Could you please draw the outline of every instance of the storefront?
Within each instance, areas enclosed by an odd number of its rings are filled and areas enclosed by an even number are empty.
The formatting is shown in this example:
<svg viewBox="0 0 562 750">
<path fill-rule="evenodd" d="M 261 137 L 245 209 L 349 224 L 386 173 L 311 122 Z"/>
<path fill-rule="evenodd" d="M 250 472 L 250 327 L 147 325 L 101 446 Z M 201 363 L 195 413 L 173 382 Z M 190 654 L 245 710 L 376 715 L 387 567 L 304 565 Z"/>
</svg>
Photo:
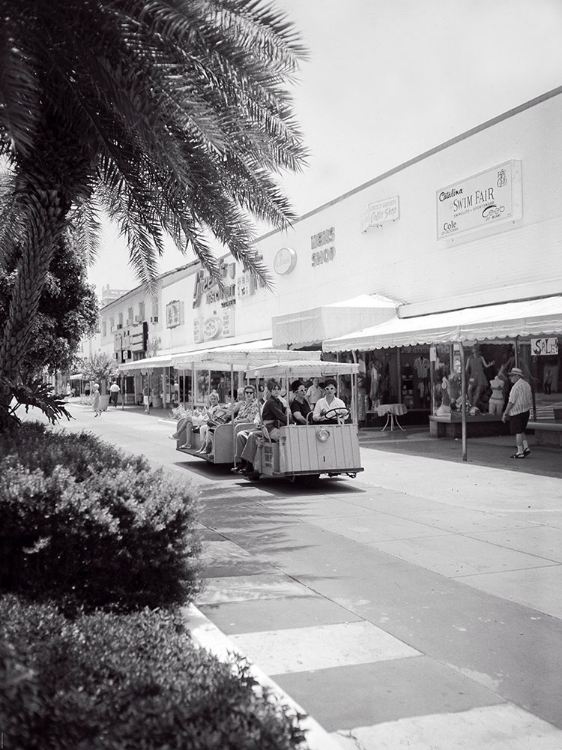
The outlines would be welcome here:
<svg viewBox="0 0 562 750">
<path fill-rule="evenodd" d="M 508 393 L 508 373 L 512 366 L 520 367 L 531 384 L 534 395 L 533 420 L 556 421 L 557 415 L 556 399 L 561 390 L 562 295 L 546 298 L 472 308 L 431 315 L 408 318 L 396 318 L 383 324 L 323 342 L 323 351 L 333 353 L 355 352 L 354 356 L 366 362 L 368 405 L 372 411 L 381 403 L 400 402 L 410 411 L 419 408 L 426 411 L 433 425 L 459 422 L 462 416 L 464 391 L 465 415 L 472 426 L 472 434 L 483 434 L 487 423 L 491 432 L 500 421 Z M 439 434 L 439 427 L 434 427 L 435 434 Z"/>
</svg>

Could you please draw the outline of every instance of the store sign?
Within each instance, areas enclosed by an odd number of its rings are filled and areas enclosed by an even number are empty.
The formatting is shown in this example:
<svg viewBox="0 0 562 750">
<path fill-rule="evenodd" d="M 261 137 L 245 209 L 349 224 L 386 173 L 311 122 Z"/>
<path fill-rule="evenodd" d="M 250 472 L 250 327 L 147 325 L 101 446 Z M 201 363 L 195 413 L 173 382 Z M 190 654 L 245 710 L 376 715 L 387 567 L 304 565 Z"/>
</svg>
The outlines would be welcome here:
<svg viewBox="0 0 562 750">
<path fill-rule="evenodd" d="M 399 204 L 399 196 L 389 198 L 369 204 L 367 209 L 362 218 L 361 232 L 365 232 L 371 228 L 378 227 L 389 221 L 396 221 L 400 217 Z"/>
<path fill-rule="evenodd" d="M 208 304 L 212 304 L 228 302 L 235 305 L 236 291 L 236 263 L 227 263 L 223 261 L 220 266 L 220 273 L 222 278 L 223 286 L 222 291 L 218 283 L 207 271 L 203 270 L 198 271 L 195 277 L 195 281 L 193 307 L 196 308 L 200 306 L 203 300 Z"/>
<path fill-rule="evenodd" d="M 130 337 L 130 350 L 134 352 L 146 351 L 147 347 L 148 333 L 148 327 L 147 323 L 140 323 L 130 327 L 129 331 Z"/>
<path fill-rule="evenodd" d="M 234 329 L 235 311 L 231 306 L 220 310 L 217 314 L 214 313 L 206 317 L 200 317 L 194 320 L 194 343 L 201 343 L 208 341 L 220 340 L 234 336 Z"/>
<path fill-rule="evenodd" d="M 178 300 L 174 300 L 166 305 L 166 324 L 167 328 L 171 328 L 178 327 L 183 322 L 181 313 L 182 311 L 182 303 Z"/>
<path fill-rule="evenodd" d="M 294 270 L 297 260 L 297 255 L 294 249 L 285 247 L 279 250 L 275 255 L 273 264 L 275 272 L 280 275 L 288 275 Z"/>
<path fill-rule="evenodd" d="M 511 160 L 489 170 L 438 190 L 436 194 L 437 234 L 438 239 L 453 237 L 463 232 L 474 231 L 489 227 L 499 222 L 521 218 L 521 161 Z"/>
<path fill-rule="evenodd" d="M 316 251 L 312 253 L 311 260 L 311 265 L 315 267 L 334 260 L 336 252 L 336 249 L 333 243 L 335 242 L 335 232 L 334 228 L 330 228 L 314 235 L 311 238 L 311 248 Z"/>
<path fill-rule="evenodd" d="M 543 338 L 531 339 L 531 354 L 534 356 L 556 356 L 559 352 L 558 340 L 555 336 L 551 338 Z"/>
</svg>

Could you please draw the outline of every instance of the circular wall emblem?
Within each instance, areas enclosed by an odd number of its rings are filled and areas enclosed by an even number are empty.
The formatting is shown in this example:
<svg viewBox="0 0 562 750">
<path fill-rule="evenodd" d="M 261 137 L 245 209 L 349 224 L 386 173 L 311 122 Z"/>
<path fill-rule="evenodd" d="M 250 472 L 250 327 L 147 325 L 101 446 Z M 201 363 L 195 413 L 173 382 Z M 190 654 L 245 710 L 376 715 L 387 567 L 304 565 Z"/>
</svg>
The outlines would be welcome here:
<svg viewBox="0 0 562 750">
<path fill-rule="evenodd" d="M 297 260 L 297 254 L 292 248 L 282 247 L 276 254 L 274 258 L 274 263 L 273 263 L 275 272 L 280 275 L 285 275 L 290 273 L 294 270 Z"/>
<path fill-rule="evenodd" d="M 216 338 L 220 334 L 221 330 L 221 322 L 219 318 L 215 316 L 205 319 L 203 330 L 205 340 Z"/>
</svg>

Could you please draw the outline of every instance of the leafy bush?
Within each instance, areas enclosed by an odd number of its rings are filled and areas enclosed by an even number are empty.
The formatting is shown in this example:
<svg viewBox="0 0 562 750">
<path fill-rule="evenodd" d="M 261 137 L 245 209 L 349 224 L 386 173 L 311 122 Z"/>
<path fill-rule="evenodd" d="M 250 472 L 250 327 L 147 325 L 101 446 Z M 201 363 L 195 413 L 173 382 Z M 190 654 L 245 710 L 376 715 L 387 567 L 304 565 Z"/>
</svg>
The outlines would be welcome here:
<svg viewBox="0 0 562 750">
<path fill-rule="evenodd" d="M 273 698 L 259 697 L 253 689 L 254 682 L 243 662 L 236 662 L 234 670 L 193 645 L 186 632 L 179 612 L 144 611 L 126 616 L 98 612 L 69 621 L 48 606 L 25 606 L 11 596 L 0 599 L 0 681 L 5 687 L 0 693 L 0 717 L 5 749 L 38 750 L 92 750 L 103 747 L 109 750 L 172 748 L 191 750 L 289 750 L 301 747 L 303 736 L 298 717 Z"/>
<path fill-rule="evenodd" d="M 79 482 L 107 468 L 130 468 L 135 471 L 149 470 L 150 464 L 145 457 L 128 454 L 104 442 L 92 434 L 84 432 L 77 434 L 60 431 L 54 431 L 39 422 L 25 422 L 18 431 L 0 435 L 0 472 L 10 465 L 20 465 L 31 470 L 40 469 L 47 475 L 51 475 L 56 466 L 65 466 Z"/>
<path fill-rule="evenodd" d="M 33 428 L 24 440 L 16 433 L 11 455 L 0 461 L 0 591 L 18 592 L 32 599 L 56 599 L 68 608 L 79 604 L 89 609 L 102 607 L 125 611 L 146 606 L 159 607 L 191 601 L 198 588 L 197 570 L 200 541 L 195 529 L 195 501 L 186 487 L 158 471 L 148 469 L 146 459 L 129 457 L 87 435 L 73 436 L 52 434 Z"/>
</svg>

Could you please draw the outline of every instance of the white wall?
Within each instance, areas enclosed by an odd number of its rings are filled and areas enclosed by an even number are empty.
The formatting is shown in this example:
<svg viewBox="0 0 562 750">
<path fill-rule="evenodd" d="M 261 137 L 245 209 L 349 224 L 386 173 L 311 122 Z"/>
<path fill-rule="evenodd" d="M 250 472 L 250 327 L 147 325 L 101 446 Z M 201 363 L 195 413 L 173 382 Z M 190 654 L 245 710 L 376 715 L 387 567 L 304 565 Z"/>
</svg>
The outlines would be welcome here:
<svg viewBox="0 0 562 750">
<path fill-rule="evenodd" d="M 298 251 L 298 263 L 291 275 L 277 278 L 277 313 L 293 312 L 364 293 L 379 293 L 410 305 L 413 314 L 560 292 L 562 288 L 562 205 L 561 200 L 562 96 L 558 95 L 523 111 L 429 156 L 320 209 L 297 222 L 291 231 L 272 233 L 258 243 L 269 265 L 280 247 L 287 245 Z M 436 240 L 436 190 L 514 159 L 522 160 L 523 190 L 523 219 L 476 234 L 457 235 L 454 239 Z M 369 203 L 398 195 L 400 200 L 400 219 L 362 234 L 359 219 Z M 311 267 L 311 236 L 331 227 L 335 229 L 336 258 L 327 264 Z"/>
</svg>

